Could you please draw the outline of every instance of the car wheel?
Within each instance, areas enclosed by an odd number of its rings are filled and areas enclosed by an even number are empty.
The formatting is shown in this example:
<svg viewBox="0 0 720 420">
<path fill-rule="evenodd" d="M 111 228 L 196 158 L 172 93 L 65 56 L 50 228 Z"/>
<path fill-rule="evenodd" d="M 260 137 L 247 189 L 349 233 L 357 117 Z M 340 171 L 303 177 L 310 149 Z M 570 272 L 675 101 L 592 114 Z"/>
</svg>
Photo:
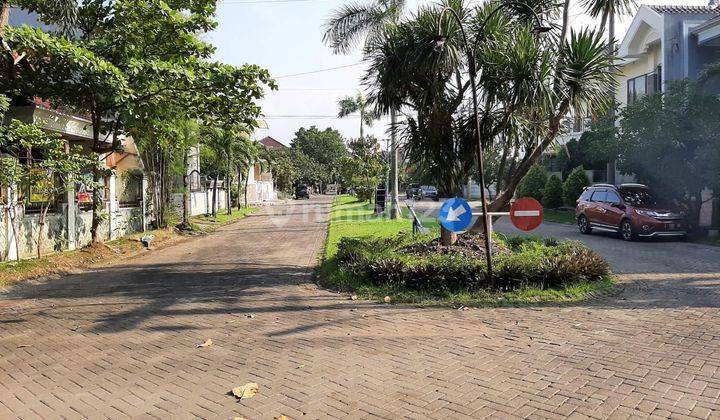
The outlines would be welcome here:
<svg viewBox="0 0 720 420">
<path fill-rule="evenodd" d="M 632 223 L 627 219 L 626 219 L 622 221 L 620 233 L 623 240 L 628 241 L 632 241 L 636 239 L 636 235 L 633 229 Z"/>
<path fill-rule="evenodd" d="M 579 230 L 581 234 L 590 234 L 592 231 L 589 221 L 585 215 L 580 215 L 577 221 Z"/>
</svg>

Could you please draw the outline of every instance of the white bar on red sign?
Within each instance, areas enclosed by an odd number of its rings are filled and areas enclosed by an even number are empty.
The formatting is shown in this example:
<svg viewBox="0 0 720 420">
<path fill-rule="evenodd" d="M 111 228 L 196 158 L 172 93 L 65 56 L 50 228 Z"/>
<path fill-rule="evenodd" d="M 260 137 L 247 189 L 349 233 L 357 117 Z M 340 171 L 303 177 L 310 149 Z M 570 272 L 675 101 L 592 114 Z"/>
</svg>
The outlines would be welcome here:
<svg viewBox="0 0 720 420">
<path fill-rule="evenodd" d="M 525 211 L 516 211 L 514 212 L 514 216 L 519 217 L 536 217 L 540 216 L 540 211 L 536 210 L 527 210 Z"/>
</svg>

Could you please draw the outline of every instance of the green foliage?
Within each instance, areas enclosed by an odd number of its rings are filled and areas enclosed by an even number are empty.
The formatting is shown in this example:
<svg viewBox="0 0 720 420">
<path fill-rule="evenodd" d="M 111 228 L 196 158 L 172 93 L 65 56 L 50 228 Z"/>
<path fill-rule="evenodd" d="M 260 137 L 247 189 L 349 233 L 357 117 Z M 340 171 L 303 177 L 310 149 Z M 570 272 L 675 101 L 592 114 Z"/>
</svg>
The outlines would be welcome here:
<svg viewBox="0 0 720 420">
<path fill-rule="evenodd" d="M 605 108 L 609 102 L 608 90 L 613 84 L 613 59 L 608 53 L 607 45 L 599 32 L 588 30 L 573 32 L 567 37 L 553 36 L 543 39 L 534 36 L 528 27 L 527 10 L 504 2 L 485 2 L 479 5 L 453 1 L 442 5 L 423 7 L 414 15 L 380 31 L 364 50 L 370 65 L 364 80 L 370 89 L 379 111 L 384 112 L 401 107 L 412 109 L 415 114 L 399 127 L 409 158 L 433 176 L 441 192 L 454 193 L 477 171 L 475 162 L 478 146 L 474 114 L 468 108 L 471 91 L 461 75 L 468 69 L 463 34 L 468 34 L 469 44 L 479 46 L 475 52 L 478 75 L 480 134 L 486 149 L 497 149 L 491 154 L 497 161 L 492 167 L 498 174 L 488 177 L 502 186 L 496 206 L 501 208 L 513 196 L 515 187 L 558 135 L 561 120 L 572 108 L 583 114 Z M 542 2 L 536 3 L 534 11 L 551 22 L 561 11 L 562 2 Z M 448 4 L 462 19 L 459 25 L 444 8 Z M 437 44 L 438 26 L 446 37 L 442 45 Z"/>
<path fill-rule="evenodd" d="M 583 167 L 579 166 L 574 169 L 569 175 L 565 181 L 563 187 L 563 195 L 566 206 L 575 206 L 577 200 L 582 194 L 585 188 L 591 185 L 591 181 L 587 176 Z"/>
<path fill-rule="evenodd" d="M 340 174 L 343 185 L 349 188 L 353 188 L 359 201 L 367 201 L 371 199 L 375 190 L 382 180 L 387 170 L 387 166 L 380 151 L 380 146 L 376 139 L 372 135 L 367 137 L 354 140 L 349 143 L 350 155 L 340 159 Z"/>
<path fill-rule="evenodd" d="M 399 251 L 408 244 L 426 242 L 431 238 L 425 236 L 413 237 L 408 234 L 402 234 L 396 237 L 386 238 L 363 237 L 359 238 L 345 238 L 340 241 L 336 258 L 339 268 L 352 271 L 359 278 L 378 286 L 389 286 L 441 294 L 449 292 L 471 291 L 488 287 L 485 267 L 483 261 L 456 254 L 435 254 L 425 257 L 419 257 Z M 504 290 L 514 290 L 526 287 L 559 288 L 572 283 L 584 281 L 601 281 L 610 274 L 609 266 L 602 258 L 579 242 L 551 240 L 542 241 L 533 237 L 509 238 L 508 243 L 513 251 L 512 255 L 494 255 L 496 270 L 496 286 Z"/>
<path fill-rule="evenodd" d="M 564 200 L 563 184 L 561 180 L 557 175 L 553 174 L 548 179 L 544 188 L 542 196 L 542 203 L 545 208 L 552 209 L 556 209 L 563 206 Z"/>
<path fill-rule="evenodd" d="M 547 171 L 541 165 L 535 164 L 528 172 L 519 184 L 516 191 L 516 195 L 520 198 L 527 197 L 531 197 L 539 201 L 542 201 L 544 189 L 548 180 Z"/>
<path fill-rule="evenodd" d="M 291 145 L 296 166 L 299 170 L 299 180 L 309 184 L 320 182 L 327 184 L 336 180 L 339 175 L 338 170 L 340 159 L 348 154 L 342 137 L 338 131 L 328 128 L 322 131 L 313 126 L 308 129 L 300 128 L 296 133 Z"/>
<path fill-rule="evenodd" d="M 300 171 L 297 166 L 291 149 L 282 149 L 278 150 L 270 150 L 273 162 L 272 167 L 273 177 L 277 189 L 288 194 L 292 194 L 295 181 L 300 177 Z"/>
<path fill-rule="evenodd" d="M 664 93 L 644 97 L 627 107 L 620 116 L 620 133 L 618 139 L 621 150 L 618 168 L 622 171 L 635 174 L 639 182 L 649 185 L 664 201 L 680 203 L 688 211 L 690 220 L 693 224 L 698 225 L 700 209 L 703 199 L 701 191 L 705 188 L 720 191 L 720 127 L 720 99 L 714 95 L 707 94 L 692 81 L 670 83 Z"/>
</svg>

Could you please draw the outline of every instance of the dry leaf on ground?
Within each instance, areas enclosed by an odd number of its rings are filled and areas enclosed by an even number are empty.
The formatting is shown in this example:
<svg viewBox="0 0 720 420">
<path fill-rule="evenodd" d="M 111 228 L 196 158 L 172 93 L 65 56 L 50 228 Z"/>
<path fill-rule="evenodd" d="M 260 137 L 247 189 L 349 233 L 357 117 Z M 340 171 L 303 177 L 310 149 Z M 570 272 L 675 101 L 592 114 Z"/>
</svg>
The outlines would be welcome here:
<svg viewBox="0 0 720 420">
<path fill-rule="evenodd" d="M 204 343 L 196 345 L 196 348 L 203 348 L 207 347 L 212 346 L 213 342 L 212 339 L 207 339 Z"/>
<path fill-rule="evenodd" d="M 386 303 L 390 303 L 391 301 L 391 300 L 390 296 L 385 296 L 384 298 L 384 302 Z"/>
<path fill-rule="evenodd" d="M 256 383 L 246 383 L 246 384 L 232 389 L 232 394 L 236 397 L 240 399 L 246 399 L 254 397 L 258 393 L 259 389 L 259 385 Z"/>
<path fill-rule="evenodd" d="M 284 415 L 279 415 L 281 416 L 277 416 L 272 419 L 274 420 L 289 420 L 289 418 L 288 417 Z"/>
</svg>

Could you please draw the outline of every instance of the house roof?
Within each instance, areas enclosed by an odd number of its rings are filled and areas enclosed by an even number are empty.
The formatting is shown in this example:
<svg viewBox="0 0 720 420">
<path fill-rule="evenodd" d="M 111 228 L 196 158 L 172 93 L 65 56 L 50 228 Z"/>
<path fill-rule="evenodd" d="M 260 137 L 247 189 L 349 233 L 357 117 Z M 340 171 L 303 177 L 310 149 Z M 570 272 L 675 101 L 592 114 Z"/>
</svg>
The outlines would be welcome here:
<svg viewBox="0 0 720 420">
<path fill-rule="evenodd" d="M 263 144 L 265 146 L 270 149 L 284 149 L 288 147 L 273 138 L 269 136 L 267 136 L 259 141 L 259 143 Z"/>
<path fill-rule="evenodd" d="M 662 14 L 667 13 L 681 14 L 694 13 L 715 13 L 720 14 L 720 8 L 712 6 L 705 6 L 683 5 L 648 5 L 648 7 L 657 12 Z"/>
</svg>

